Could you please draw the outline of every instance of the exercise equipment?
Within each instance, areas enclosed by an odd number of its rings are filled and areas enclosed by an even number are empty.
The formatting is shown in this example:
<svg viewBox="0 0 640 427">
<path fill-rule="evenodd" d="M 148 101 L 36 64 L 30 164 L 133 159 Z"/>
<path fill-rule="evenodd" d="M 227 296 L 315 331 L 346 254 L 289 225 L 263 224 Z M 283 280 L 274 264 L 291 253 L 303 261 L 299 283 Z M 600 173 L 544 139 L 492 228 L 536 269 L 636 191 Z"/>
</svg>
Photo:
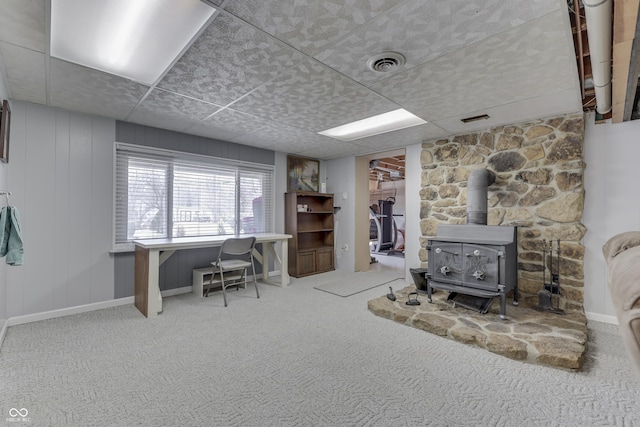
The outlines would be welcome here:
<svg viewBox="0 0 640 427">
<path fill-rule="evenodd" d="M 378 200 L 378 205 L 371 205 L 376 207 L 377 212 L 371 207 L 369 208 L 370 214 L 370 232 L 371 252 L 377 253 L 389 251 L 394 249 L 397 239 L 398 232 L 396 223 L 394 219 L 393 210 L 393 206 L 395 202 L 392 198 L 385 200 Z"/>
</svg>

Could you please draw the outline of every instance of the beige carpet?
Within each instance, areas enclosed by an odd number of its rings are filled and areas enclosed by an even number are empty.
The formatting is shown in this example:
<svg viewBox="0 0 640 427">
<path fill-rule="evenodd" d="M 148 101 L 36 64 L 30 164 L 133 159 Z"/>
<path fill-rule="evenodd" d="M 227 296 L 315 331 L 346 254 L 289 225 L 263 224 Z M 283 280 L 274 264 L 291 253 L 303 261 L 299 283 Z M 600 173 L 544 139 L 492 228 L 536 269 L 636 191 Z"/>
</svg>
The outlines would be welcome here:
<svg viewBox="0 0 640 427">
<path fill-rule="evenodd" d="M 225 308 L 219 291 L 205 299 L 189 294 L 165 298 L 163 315 L 147 320 L 131 305 L 10 327 L 0 354 L 0 425 L 57 426 L 458 426 L 640 426 L 640 380 L 629 365 L 616 327 L 590 323 L 588 365 L 580 372 L 570 372 L 513 360 L 375 316 L 367 310 L 367 301 L 387 293 L 387 287 L 379 287 L 344 298 L 312 289 L 326 278 L 322 275 L 293 280 L 288 288 L 261 285 L 259 300 L 252 289 L 228 292 L 229 307 Z M 4 422 L 12 408 L 27 409 L 30 422 Z"/>
</svg>

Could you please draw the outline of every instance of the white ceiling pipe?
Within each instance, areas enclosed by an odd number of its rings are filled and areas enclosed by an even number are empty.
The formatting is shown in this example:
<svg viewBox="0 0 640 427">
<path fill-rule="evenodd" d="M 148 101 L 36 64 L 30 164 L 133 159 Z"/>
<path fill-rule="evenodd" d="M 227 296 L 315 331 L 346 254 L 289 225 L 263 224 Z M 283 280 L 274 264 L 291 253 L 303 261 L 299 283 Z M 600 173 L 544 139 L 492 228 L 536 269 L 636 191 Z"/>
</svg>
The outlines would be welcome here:
<svg viewBox="0 0 640 427">
<path fill-rule="evenodd" d="M 600 114 L 605 114 L 611 111 L 612 105 L 611 97 L 612 91 L 611 65 L 612 37 L 612 0 L 583 0 L 585 15 L 587 26 L 587 31 L 594 86 L 597 106 L 596 111 Z"/>
</svg>

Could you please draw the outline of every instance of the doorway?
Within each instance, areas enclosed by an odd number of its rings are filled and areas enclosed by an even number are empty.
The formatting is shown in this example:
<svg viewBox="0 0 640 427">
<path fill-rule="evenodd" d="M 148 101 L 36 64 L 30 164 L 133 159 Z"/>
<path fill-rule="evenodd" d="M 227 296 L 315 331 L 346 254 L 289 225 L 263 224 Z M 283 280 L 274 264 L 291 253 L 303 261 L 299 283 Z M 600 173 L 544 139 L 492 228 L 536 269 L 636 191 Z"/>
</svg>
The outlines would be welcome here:
<svg viewBox="0 0 640 427">
<path fill-rule="evenodd" d="M 395 271 L 403 278 L 405 274 L 404 246 L 405 230 L 405 149 L 392 150 L 360 157 L 356 163 L 362 166 L 357 168 L 356 191 L 364 196 L 358 199 L 358 203 L 367 205 L 356 210 L 357 220 L 359 224 L 367 223 L 366 232 L 356 233 L 356 256 L 360 266 L 357 270 Z M 364 180 L 361 174 L 366 174 Z"/>
</svg>

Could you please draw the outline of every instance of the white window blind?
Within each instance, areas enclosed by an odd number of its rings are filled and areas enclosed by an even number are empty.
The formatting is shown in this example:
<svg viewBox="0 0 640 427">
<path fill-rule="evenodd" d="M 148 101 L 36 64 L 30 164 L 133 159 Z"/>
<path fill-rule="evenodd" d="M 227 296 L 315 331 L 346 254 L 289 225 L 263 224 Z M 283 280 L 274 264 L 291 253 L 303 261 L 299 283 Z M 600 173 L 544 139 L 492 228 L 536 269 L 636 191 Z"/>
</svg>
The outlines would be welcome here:
<svg viewBox="0 0 640 427">
<path fill-rule="evenodd" d="M 117 143 L 116 147 L 115 198 L 115 247 L 135 239 L 217 235 L 232 235 L 238 233 L 252 233 L 273 232 L 273 167 L 243 162 Z"/>
</svg>

